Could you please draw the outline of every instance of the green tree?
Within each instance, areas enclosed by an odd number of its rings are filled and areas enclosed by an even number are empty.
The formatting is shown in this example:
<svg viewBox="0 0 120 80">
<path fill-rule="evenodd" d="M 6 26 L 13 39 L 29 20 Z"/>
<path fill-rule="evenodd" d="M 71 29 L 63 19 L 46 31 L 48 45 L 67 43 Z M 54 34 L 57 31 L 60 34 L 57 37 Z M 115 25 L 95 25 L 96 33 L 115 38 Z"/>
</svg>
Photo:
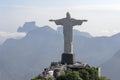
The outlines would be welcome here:
<svg viewBox="0 0 120 80">
<path fill-rule="evenodd" d="M 84 80 L 89 80 L 89 75 L 88 70 L 87 72 L 84 68 L 84 70 L 80 70 L 79 73 L 80 77 Z"/>
<path fill-rule="evenodd" d="M 54 80 L 54 78 L 52 77 L 48 77 L 48 79 L 46 80 Z"/>
<path fill-rule="evenodd" d="M 105 77 L 99 77 L 98 74 L 98 69 L 94 67 L 89 67 L 91 68 L 85 68 L 78 71 L 72 70 L 70 69 L 65 71 L 65 74 L 57 77 L 55 80 L 111 80 Z M 39 75 L 37 76 L 30 80 L 46 80 L 46 79 L 42 77 Z M 47 80 L 54 80 L 54 77 L 48 77 Z"/>
<path fill-rule="evenodd" d="M 39 75 L 35 77 L 30 80 L 46 80 L 44 78 Z"/>
<path fill-rule="evenodd" d="M 97 68 L 93 67 L 90 68 L 85 70 L 89 73 L 89 79 L 92 80 L 99 80 L 98 72 Z"/>
<path fill-rule="evenodd" d="M 66 75 L 67 80 L 82 80 L 79 75 L 79 72 L 77 71 L 73 71 L 67 74 Z"/>
<path fill-rule="evenodd" d="M 79 73 L 80 72 L 76 71 L 67 70 L 65 75 L 63 76 L 58 77 L 57 80 L 82 80 L 82 78 L 80 78 Z"/>
<path fill-rule="evenodd" d="M 101 79 L 99 80 L 112 80 L 110 79 L 109 79 L 104 76 L 103 76 L 99 78 Z"/>
</svg>

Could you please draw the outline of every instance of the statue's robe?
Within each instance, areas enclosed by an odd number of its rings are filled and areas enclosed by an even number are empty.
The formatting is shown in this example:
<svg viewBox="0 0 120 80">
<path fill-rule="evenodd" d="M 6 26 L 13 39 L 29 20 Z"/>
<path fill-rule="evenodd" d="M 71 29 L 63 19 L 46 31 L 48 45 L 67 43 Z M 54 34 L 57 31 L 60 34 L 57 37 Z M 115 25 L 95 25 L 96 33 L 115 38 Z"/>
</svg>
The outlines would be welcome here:
<svg viewBox="0 0 120 80">
<path fill-rule="evenodd" d="M 64 53 L 73 53 L 73 39 L 72 41 L 73 37 L 73 26 L 80 25 L 82 25 L 83 21 L 84 20 L 77 20 L 72 18 L 68 19 L 70 18 L 64 18 L 56 20 L 53 21 L 57 24 L 55 25 L 62 25 L 63 27 L 64 41 Z"/>
</svg>

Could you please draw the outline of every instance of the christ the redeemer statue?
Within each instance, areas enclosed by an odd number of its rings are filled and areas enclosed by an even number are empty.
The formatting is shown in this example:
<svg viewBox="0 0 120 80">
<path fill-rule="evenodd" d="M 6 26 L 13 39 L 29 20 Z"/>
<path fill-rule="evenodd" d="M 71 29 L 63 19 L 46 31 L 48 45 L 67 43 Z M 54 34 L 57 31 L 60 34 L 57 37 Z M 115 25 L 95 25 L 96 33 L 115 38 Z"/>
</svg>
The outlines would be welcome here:
<svg viewBox="0 0 120 80">
<path fill-rule="evenodd" d="M 82 25 L 83 22 L 87 22 L 87 20 L 77 20 L 73 18 L 72 19 L 69 13 L 70 12 L 67 12 L 66 17 L 67 18 L 64 18 L 56 20 L 49 20 L 49 21 L 57 23 L 55 24 L 58 25 L 62 25 L 63 27 L 64 41 L 64 52 L 62 56 L 62 63 L 66 63 L 71 64 L 74 62 L 74 58 L 71 60 L 69 56 L 73 57 L 70 55 L 73 55 L 73 26 L 80 25 Z M 68 60 L 65 60 L 66 59 Z"/>
</svg>

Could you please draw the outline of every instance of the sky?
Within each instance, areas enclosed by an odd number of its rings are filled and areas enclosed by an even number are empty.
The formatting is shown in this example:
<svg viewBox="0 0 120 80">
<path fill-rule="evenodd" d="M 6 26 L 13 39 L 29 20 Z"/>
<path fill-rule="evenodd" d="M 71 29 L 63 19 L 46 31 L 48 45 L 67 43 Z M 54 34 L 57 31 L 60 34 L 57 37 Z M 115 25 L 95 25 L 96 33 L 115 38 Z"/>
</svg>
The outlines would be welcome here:
<svg viewBox="0 0 120 80">
<path fill-rule="evenodd" d="M 120 32 L 120 0 L 0 0 L 0 32 L 16 32 L 18 27 L 23 25 L 25 23 L 23 22 L 36 21 L 36 24 L 41 27 L 47 25 L 51 26 L 52 28 L 56 29 L 57 27 L 55 24 L 48 21 L 50 19 L 57 19 L 64 18 L 66 14 L 66 12 L 70 12 L 70 13 L 73 18 L 80 19 L 86 19 L 89 21 L 80 26 L 75 26 L 74 28 L 81 30 L 79 31 L 87 32 L 94 36 L 110 36 Z"/>
</svg>

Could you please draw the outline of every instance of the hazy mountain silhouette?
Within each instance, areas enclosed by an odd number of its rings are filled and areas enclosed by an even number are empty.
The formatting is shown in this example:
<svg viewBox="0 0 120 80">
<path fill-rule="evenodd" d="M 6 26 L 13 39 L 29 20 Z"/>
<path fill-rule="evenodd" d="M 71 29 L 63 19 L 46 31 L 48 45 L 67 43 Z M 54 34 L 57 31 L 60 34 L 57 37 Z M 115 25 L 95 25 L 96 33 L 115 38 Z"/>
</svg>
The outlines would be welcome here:
<svg viewBox="0 0 120 80">
<path fill-rule="evenodd" d="M 37 25 L 36 27 L 36 22 L 34 21 L 30 21 L 32 22 L 25 22 L 23 26 L 18 28 L 17 32 L 26 32 L 26 33 L 35 29 L 39 27 Z"/>
<path fill-rule="evenodd" d="M 63 35 L 60 27 L 58 30 L 55 30 L 48 26 L 33 28 L 37 25 L 33 24 L 35 25 L 32 24 L 33 29 L 29 30 L 22 28 L 23 33 L 24 32 L 27 32 L 27 34 L 24 38 L 20 39 L 9 39 L 5 41 L 5 43 L 0 46 L 0 79 L 3 80 L 30 80 L 30 78 L 40 73 L 43 69 L 49 65 L 50 65 L 50 62 L 55 61 L 60 61 L 61 59 L 61 55 L 63 52 Z M 80 61 L 86 62 L 92 65 L 98 65 L 104 62 L 113 56 L 115 52 L 119 50 L 120 44 L 119 46 L 120 40 L 120 34 L 117 34 L 111 37 L 92 37 L 89 33 L 83 32 L 79 32 L 78 30 L 74 30 L 74 52 L 77 60 Z M 32 23 L 26 23 L 29 25 Z"/>
<path fill-rule="evenodd" d="M 110 80 L 119 80 L 120 79 L 119 75 L 120 71 L 119 67 L 120 69 L 120 49 L 111 59 L 107 61 L 103 64 L 102 65 L 102 74 L 108 76 L 110 78 L 112 79 Z"/>
<path fill-rule="evenodd" d="M 88 34 L 90 33 L 84 32 L 80 32 L 79 30 L 75 29 L 74 28 L 74 32 L 73 36 L 74 34 L 77 35 L 85 37 L 92 38 L 92 35 Z M 63 28 L 62 27 L 58 27 L 57 30 L 57 32 L 61 34 L 62 36 L 63 34 Z"/>
<path fill-rule="evenodd" d="M 19 32 L 0 32 L 0 46 L 3 42 L 4 44 L 4 41 L 10 38 L 18 39 L 23 38 L 26 34 L 27 33 Z"/>
</svg>

